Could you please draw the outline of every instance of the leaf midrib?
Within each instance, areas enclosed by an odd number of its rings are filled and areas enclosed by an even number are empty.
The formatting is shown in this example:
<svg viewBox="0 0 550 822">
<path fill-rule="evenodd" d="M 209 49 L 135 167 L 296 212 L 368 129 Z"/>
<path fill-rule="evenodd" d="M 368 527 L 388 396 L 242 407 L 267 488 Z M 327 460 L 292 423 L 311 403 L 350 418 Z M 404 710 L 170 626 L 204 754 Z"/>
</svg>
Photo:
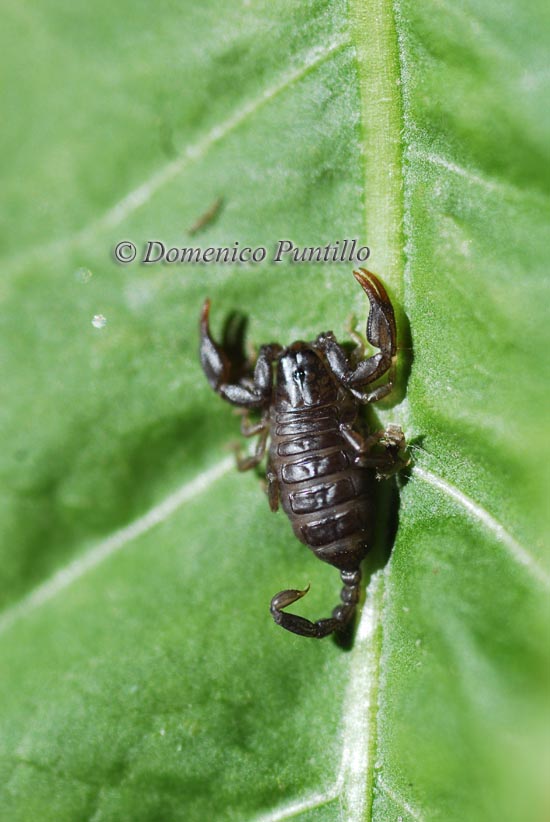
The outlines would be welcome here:
<svg viewBox="0 0 550 822">
<path fill-rule="evenodd" d="M 403 222 L 404 214 L 402 157 L 403 105 L 401 97 L 401 74 L 395 16 L 393 5 L 385 0 L 350 0 L 350 29 L 356 52 L 360 102 L 363 161 L 364 213 L 364 229 L 367 243 L 371 250 L 368 267 L 381 276 L 402 300 L 404 296 L 404 275 L 405 271 Z M 378 731 L 378 693 L 384 637 L 382 600 L 391 570 L 391 562 L 381 574 L 376 590 L 370 585 L 366 595 L 376 596 L 378 604 L 370 604 L 377 624 L 371 625 L 370 660 L 367 670 L 371 677 L 366 738 L 363 742 L 365 757 L 365 771 L 363 781 L 364 801 L 360 803 L 357 788 L 344 772 L 343 777 L 343 800 L 349 820 L 372 820 L 374 777 Z M 353 681 L 355 669 L 362 667 L 361 642 L 351 661 Z"/>
</svg>

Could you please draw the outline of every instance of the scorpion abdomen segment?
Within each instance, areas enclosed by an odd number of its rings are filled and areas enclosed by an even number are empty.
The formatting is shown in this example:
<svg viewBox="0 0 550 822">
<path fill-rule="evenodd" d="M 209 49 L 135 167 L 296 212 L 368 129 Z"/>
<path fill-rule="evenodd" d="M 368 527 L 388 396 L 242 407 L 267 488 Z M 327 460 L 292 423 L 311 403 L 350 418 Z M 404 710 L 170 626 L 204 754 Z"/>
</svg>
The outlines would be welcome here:
<svg viewBox="0 0 550 822">
<path fill-rule="evenodd" d="M 366 553 L 371 511 L 369 501 L 367 472 L 355 465 L 355 454 L 340 432 L 338 407 L 332 406 L 317 406 L 288 412 L 275 411 L 272 428 L 271 461 L 278 477 L 282 507 L 289 517 L 296 537 L 310 548 L 318 557 L 342 570 L 356 570 Z"/>
</svg>

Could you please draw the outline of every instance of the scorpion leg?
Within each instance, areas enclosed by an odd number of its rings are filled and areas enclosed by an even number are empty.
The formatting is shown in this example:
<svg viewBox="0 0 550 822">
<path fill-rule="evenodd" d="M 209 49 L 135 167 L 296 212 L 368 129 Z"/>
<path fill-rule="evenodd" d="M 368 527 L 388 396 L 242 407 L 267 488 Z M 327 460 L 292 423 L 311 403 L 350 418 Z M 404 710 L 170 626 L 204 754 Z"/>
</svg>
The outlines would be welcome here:
<svg viewBox="0 0 550 822">
<path fill-rule="evenodd" d="M 269 418 L 265 413 L 261 420 L 257 422 L 251 422 L 249 417 L 250 413 L 249 408 L 241 408 L 239 409 L 235 409 L 235 413 L 241 416 L 240 430 L 242 435 L 247 438 L 254 436 L 263 432 L 269 425 Z"/>
<path fill-rule="evenodd" d="M 284 612 L 282 609 L 292 604 L 307 594 L 309 590 L 309 584 L 305 590 L 290 590 L 282 591 L 272 598 L 270 610 L 275 622 L 285 629 L 302 636 L 317 638 L 322 638 L 336 631 L 342 630 L 349 621 L 354 612 L 360 596 L 361 570 L 357 569 L 353 571 L 340 571 L 343 586 L 340 596 L 343 603 L 335 607 L 330 618 L 319 620 L 314 623 L 302 617 Z"/>
<path fill-rule="evenodd" d="M 350 360 L 354 368 L 361 361 L 364 359 L 366 350 L 368 343 L 367 339 L 358 331 L 356 327 L 358 323 L 355 315 L 351 314 L 347 320 L 345 328 L 347 335 L 352 339 L 355 344 L 355 347 L 351 353 Z"/>
<path fill-rule="evenodd" d="M 206 300 L 203 306 L 200 322 L 200 359 L 205 374 L 211 387 L 225 399 L 235 405 L 251 408 L 261 408 L 267 406 L 270 400 L 273 380 L 272 371 L 272 365 L 281 350 L 280 346 L 275 344 L 262 346 L 257 359 L 252 379 L 245 377 L 240 377 L 235 381 L 231 382 L 232 366 L 230 359 L 222 346 L 218 345 L 212 337 L 209 328 L 209 321 L 210 301 Z"/>
<path fill-rule="evenodd" d="M 263 458 L 265 453 L 267 440 L 269 432 L 269 428 L 266 426 L 260 430 L 258 439 L 255 448 L 254 453 L 246 457 L 240 457 L 240 445 L 236 446 L 235 451 L 237 459 L 237 467 L 239 471 L 247 471 L 257 466 Z"/>
<path fill-rule="evenodd" d="M 394 311 L 388 295 L 383 286 L 376 276 L 365 269 L 361 269 L 352 273 L 369 298 L 370 308 L 367 324 L 366 335 L 370 344 L 380 349 L 379 353 L 361 361 L 355 368 L 351 368 L 345 353 L 331 332 L 321 335 L 317 341 L 324 351 L 331 369 L 339 381 L 357 398 L 363 402 L 375 402 L 390 392 L 393 386 L 393 369 L 397 348 L 397 335 Z M 362 393 L 359 389 L 377 380 L 391 369 L 389 382 L 366 394 Z"/>
<path fill-rule="evenodd" d="M 357 453 L 356 464 L 362 467 L 371 467 L 377 469 L 377 478 L 386 477 L 408 465 L 410 461 L 406 454 L 407 444 L 402 430 L 399 426 L 392 424 L 388 425 L 387 429 L 375 432 L 364 438 L 360 433 L 356 431 L 349 424 L 341 423 L 340 428 L 341 433 Z M 374 454 L 372 450 L 378 446 L 384 447 L 384 451 Z"/>
<path fill-rule="evenodd" d="M 269 416 L 265 412 L 261 420 L 257 422 L 250 422 L 249 415 L 249 409 L 245 408 L 238 408 L 235 412 L 241 416 L 241 433 L 244 437 L 249 438 L 256 435 L 259 435 L 253 454 L 246 457 L 240 457 L 241 447 L 239 443 L 233 445 L 233 449 L 236 455 L 237 467 L 238 471 L 245 471 L 255 467 L 260 463 L 264 456 L 269 432 Z"/>
</svg>

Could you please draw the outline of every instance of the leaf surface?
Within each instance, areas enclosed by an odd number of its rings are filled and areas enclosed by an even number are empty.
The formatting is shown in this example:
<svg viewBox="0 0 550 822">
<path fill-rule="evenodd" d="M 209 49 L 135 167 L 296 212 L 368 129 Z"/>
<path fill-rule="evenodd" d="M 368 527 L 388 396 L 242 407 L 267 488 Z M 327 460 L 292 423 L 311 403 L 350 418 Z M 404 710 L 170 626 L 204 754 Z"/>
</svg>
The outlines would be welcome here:
<svg viewBox="0 0 550 822">
<path fill-rule="evenodd" d="M 10 6 L 1 50 L 6 84 L 3 140 L 2 303 L 3 346 L 1 603 L 0 798 L 5 819 L 260 820 L 541 820 L 549 811 L 545 782 L 550 567 L 544 541 L 549 459 L 544 389 L 548 382 L 546 305 L 549 208 L 547 70 L 548 11 L 542 3 L 508 4 L 319 3 L 94 4 L 87 10 L 49 0 L 39 8 Z M 205 382 L 196 355 L 199 306 L 210 295 L 215 333 L 232 308 L 248 314 L 251 343 L 313 338 L 327 328 L 345 339 L 348 314 L 365 317 L 367 307 L 347 264 L 117 265 L 111 251 L 120 240 L 161 240 L 167 246 L 264 246 L 270 259 L 279 239 L 314 247 L 347 238 L 371 246 L 370 268 L 383 278 L 399 307 L 403 361 L 413 359 L 396 401 L 377 412 L 382 423 L 400 423 L 413 443 L 414 466 L 401 484 L 397 532 L 390 559 L 371 574 L 352 649 L 347 653 L 330 640 L 312 643 L 276 629 L 267 611 L 270 597 L 282 588 L 312 584 L 299 612 L 314 618 L 326 616 L 338 597 L 338 576 L 297 544 L 283 515 L 272 516 L 254 475 L 235 475 L 226 445 L 237 438 L 238 422 Z M 194 237 L 188 230 L 221 199 L 221 205 Z M 105 328 L 91 325 L 96 314 L 107 318 Z M 381 504 L 380 533 L 388 522 Z"/>
</svg>

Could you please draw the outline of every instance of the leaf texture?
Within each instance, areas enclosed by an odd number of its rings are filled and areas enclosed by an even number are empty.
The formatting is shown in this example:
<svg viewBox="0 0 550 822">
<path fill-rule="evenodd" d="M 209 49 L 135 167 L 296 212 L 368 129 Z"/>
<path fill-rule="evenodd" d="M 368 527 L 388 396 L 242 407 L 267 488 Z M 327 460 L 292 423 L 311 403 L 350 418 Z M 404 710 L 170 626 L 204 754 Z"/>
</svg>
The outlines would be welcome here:
<svg viewBox="0 0 550 822">
<path fill-rule="evenodd" d="M 40 6 L 8 6 L 1 54 L 6 82 L 2 136 L 2 403 L 0 625 L 0 816 L 10 820 L 322 820 L 540 822 L 550 811 L 545 785 L 550 567 L 544 539 L 548 476 L 546 275 L 549 214 L 548 10 L 540 3 L 334 2 L 102 4 L 80 9 L 50 0 Z M 311 618 L 326 616 L 338 597 L 338 576 L 297 544 L 283 515 L 272 516 L 254 475 L 235 475 L 226 446 L 237 438 L 238 422 L 205 383 L 196 354 L 200 304 L 210 295 L 216 334 L 232 308 L 246 313 L 251 343 L 308 339 L 329 328 L 344 339 L 349 313 L 365 318 L 367 308 L 346 264 L 120 265 L 111 256 L 116 242 L 160 240 L 167 246 L 265 246 L 270 259 L 279 239 L 313 247 L 349 238 L 370 246 L 369 267 L 385 281 L 399 308 L 402 373 L 397 398 L 376 412 L 382 424 L 399 423 L 413 443 L 414 464 L 401 484 L 391 557 L 383 559 L 388 491 L 380 490 L 380 544 L 367 568 L 368 583 L 352 648 L 347 653 L 333 641 L 310 642 L 276 629 L 268 613 L 269 597 L 282 588 L 312 584 L 300 611 Z M 221 204 L 195 236 L 188 231 L 219 200 Z"/>
</svg>

